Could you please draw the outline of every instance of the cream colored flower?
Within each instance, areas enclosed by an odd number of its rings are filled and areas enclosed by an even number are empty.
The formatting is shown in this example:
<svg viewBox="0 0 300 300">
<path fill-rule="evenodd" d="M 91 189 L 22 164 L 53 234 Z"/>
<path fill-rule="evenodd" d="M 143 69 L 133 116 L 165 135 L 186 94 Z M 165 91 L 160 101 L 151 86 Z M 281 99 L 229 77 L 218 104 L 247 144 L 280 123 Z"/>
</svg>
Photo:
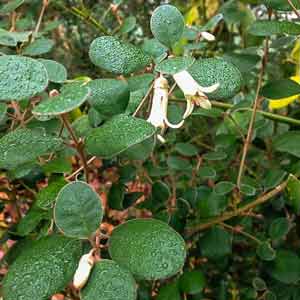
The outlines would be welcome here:
<svg viewBox="0 0 300 300">
<path fill-rule="evenodd" d="M 202 37 L 206 40 L 210 42 L 215 41 L 216 39 L 214 35 L 208 32 L 204 31 L 200 33 Z"/>
<path fill-rule="evenodd" d="M 163 130 L 167 127 L 174 128 L 178 128 L 182 126 L 185 120 L 183 120 L 177 124 L 170 123 L 167 117 L 169 85 L 167 79 L 161 75 L 155 80 L 154 85 L 154 91 L 152 101 L 152 105 L 151 109 L 150 114 L 147 120 L 149 122 L 154 126 Z"/>
<path fill-rule="evenodd" d="M 205 109 L 211 109 L 211 104 L 206 94 L 211 93 L 217 90 L 219 86 L 219 82 L 213 85 L 208 87 L 203 87 L 196 82 L 194 78 L 190 74 L 188 71 L 184 70 L 177 73 L 173 75 L 175 81 L 184 94 L 187 101 L 186 111 L 183 116 L 183 120 L 190 116 L 194 108 L 195 104 Z"/>
<path fill-rule="evenodd" d="M 94 249 L 93 249 L 87 254 L 83 255 L 80 259 L 77 270 L 76 271 L 73 278 L 73 284 L 75 288 L 80 289 L 84 287 L 88 280 L 91 272 L 94 265 L 94 260 L 93 255 Z"/>
</svg>

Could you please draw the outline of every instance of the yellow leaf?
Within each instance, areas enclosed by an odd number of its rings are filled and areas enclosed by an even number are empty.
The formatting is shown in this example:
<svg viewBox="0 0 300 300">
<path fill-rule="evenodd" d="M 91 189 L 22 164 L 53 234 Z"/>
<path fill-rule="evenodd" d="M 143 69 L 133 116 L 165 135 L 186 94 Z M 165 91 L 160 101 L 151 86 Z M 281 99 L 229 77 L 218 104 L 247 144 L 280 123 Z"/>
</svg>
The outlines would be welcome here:
<svg viewBox="0 0 300 300">
<path fill-rule="evenodd" d="M 185 18 L 186 25 L 192 25 L 198 21 L 199 21 L 199 16 L 198 7 L 196 6 L 194 6 L 186 13 Z"/>
<path fill-rule="evenodd" d="M 269 99 L 269 109 L 278 109 L 283 108 L 287 106 L 295 101 L 299 98 L 300 94 L 299 95 L 295 95 L 290 97 L 283 98 L 275 100 Z M 297 75 L 297 76 L 290 77 L 290 79 L 300 84 L 300 76 Z"/>
</svg>

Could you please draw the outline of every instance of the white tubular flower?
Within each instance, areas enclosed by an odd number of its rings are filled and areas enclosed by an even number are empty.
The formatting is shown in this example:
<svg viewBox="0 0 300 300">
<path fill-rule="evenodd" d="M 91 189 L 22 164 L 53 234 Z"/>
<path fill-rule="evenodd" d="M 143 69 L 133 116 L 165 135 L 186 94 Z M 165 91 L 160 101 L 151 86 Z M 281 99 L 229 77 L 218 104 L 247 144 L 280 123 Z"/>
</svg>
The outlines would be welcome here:
<svg viewBox="0 0 300 300">
<path fill-rule="evenodd" d="M 152 105 L 151 109 L 150 114 L 147 120 L 149 122 L 154 126 L 163 130 L 168 126 L 168 127 L 173 128 L 178 128 L 182 126 L 184 122 L 184 120 L 177 124 L 173 124 L 169 122 L 167 117 L 168 101 L 168 97 L 169 87 L 167 79 L 160 75 L 156 80 L 155 78 L 154 87 L 154 91 L 152 101 Z"/>
<path fill-rule="evenodd" d="M 93 249 L 87 254 L 83 255 L 80 259 L 77 270 L 76 271 L 73 278 L 73 284 L 75 288 L 80 289 L 84 287 L 88 280 L 91 272 L 94 265 L 94 260 L 93 255 L 94 249 Z"/>
<path fill-rule="evenodd" d="M 208 87 L 203 87 L 197 83 L 193 77 L 185 70 L 177 73 L 173 75 L 174 80 L 184 94 L 187 101 L 186 111 L 183 116 L 183 120 L 190 116 L 194 108 L 195 104 L 205 109 L 211 109 L 211 104 L 206 95 L 207 93 L 211 93 L 215 91 L 219 86 L 219 82 L 213 85 Z"/>
<path fill-rule="evenodd" d="M 206 40 L 210 42 L 212 42 L 216 40 L 215 36 L 212 34 L 208 32 L 203 31 L 202 33 L 201 31 L 201 36 Z"/>
</svg>

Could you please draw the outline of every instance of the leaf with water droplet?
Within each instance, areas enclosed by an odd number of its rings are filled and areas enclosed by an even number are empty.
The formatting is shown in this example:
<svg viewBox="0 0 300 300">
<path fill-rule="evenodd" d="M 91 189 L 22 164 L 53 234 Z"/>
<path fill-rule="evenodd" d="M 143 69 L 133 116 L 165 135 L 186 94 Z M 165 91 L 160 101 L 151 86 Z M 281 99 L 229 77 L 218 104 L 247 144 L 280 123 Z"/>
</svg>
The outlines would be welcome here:
<svg viewBox="0 0 300 300">
<path fill-rule="evenodd" d="M 71 111 L 83 104 L 86 101 L 90 94 L 90 90 L 87 86 L 73 85 L 67 85 L 62 91 L 60 95 L 53 97 L 49 97 L 48 99 L 44 100 L 38 105 L 33 109 L 32 113 L 37 116 L 54 116 L 66 113 Z"/>
<path fill-rule="evenodd" d="M 78 238 L 87 238 L 93 234 L 98 229 L 103 217 L 103 210 L 100 197 L 98 195 L 89 185 L 81 181 L 75 181 L 64 186 L 58 194 L 54 210 L 54 219 L 57 226 L 66 236 Z"/>
<path fill-rule="evenodd" d="M 160 73 L 173 75 L 177 73 L 188 69 L 195 61 L 195 59 L 191 57 L 173 57 L 175 58 L 170 58 L 163 61 L 156 65 L 155 70 Z"/>
<path fill-rule="evenodd" d="M 22 55 L 31 56 L 39 56 L 47 53 L 51 51 L 54 46 L 54 41 L 46 38 L 41 38 L 34 40 L 34 41 L 23 49 L 22 54 Z"/>
<path fill-rule="evenodd" d="M 14 169 L 23 164 L 34 161 L 37 157 L 48 154 L 55 151 L 61 146 L 62 140 L 58 138 L 54 137 L 50 135 L 46 135 L 43 129 L 39 128 L 34 130 L 23 128 L 25 129 L 18 129 L 7 134 L 0 139 L 0 168 L 9 169 Z"/>
<path fill-rule="evenodd" d="M 200 59 L 195 62 L 188 70 L 194 79 L 202 86 L 210 86 L 214 84 L 219 83 L 220 85 L 217 90 L 213 93 L 209 94 L 209 97 L 213 99 L 225 99 L 230 98 L 236 95 L 239 91 L 241 87 L 242 83 L 242 76 L 239 70 L 231 63 L 219 58 L 209 58 L 207 59 Z"/>
<path fill-rule="evenodd" d="M 49 81 L 56 83 L 61 83 L 67 80 L 67 71 L 65 67 L 61 64 L 53 60 L 45 59 L 38 59 L 45 67 L 48 73 Z"/>
<path fill-rule="evenodd" d="M 152 33 L 157 40 L 168 47 L 172 47 L 175 43 L 179 41 L 183 33 L 184 27 L 185 26 L 183 17 L 179 10 L 175 6 L 169 5 L 162 5 L 155 9 L 152 15 L 150 24 Z"/>
<path fill-rule="evenodd" d="M 128 104 L 130 95 L 129 90 L 128 84 L 124 81 L 113 79 L 97 79 L 88 83 L 88 87 L 91 89 L 91 96 L 89 100 L 90 104 L 98 111 L 101 117 L 105 118 L 109 118 L 113 116 L 124 112 Z"/>
<path fill-rule="evenodd" d="M 166 223 L 153 219 L 135 219 L 122 224 L 115 228 L 109 241 L 109 252 L 113 260 L 114 260 L 129 270 L 135 275 L 143 279 L 152 280 L 167 278 L 177 273 L 184 265 L 186 254 L 185 243 L 182 237 Z"/>
<path fill-rule="evenodd" d="M 111 260 L 103 259 L 96 263 L 89 279 L 88 283 L 81 293 L 81 300 L 93 300 L 97 299 L 106 300 L 136 300 L 136 284 L 134 279 L 130 272 L 125 269 L 121 267 L 115 262 Z"/>
<path fill-rule="evenodd" d="M 141 70 L 150 63 L 151 58 L 143 52 L 143 50 L 134 45 L 124 42 L 112 36 L 102 36 L 94 40 L 90 46 L 89 53 L 90 58 L 93 63 L 97 66 L 107 71 L 117 74 L 129 74 Z"/>
<path fill-rule="evenodd" d="M 19 56 L 15 55 L 5 55 L 0 57 L 0 100 L 21 100 L 25 98 L 29 98 L 45 90 L 48 84 L 48 74 L 46 69 L 42 63 L 36 60 L 26 57 Z"/>
<path fill-rule="evenodd" d="M 155 134 L 156 130 L 151 124 L 144 120 L 125 115 L 118 115 L 109 120 L 100 127 L 93 129 L 87 137 L 86 142 L 86 146 L 89 153 L 93 155 L 99 156 L 105 158 L 110 158 L 119 154 L 131 147 L 140 143 L 148 139 Z"/>
<path fill-rule="evenodd" d="M 69 239 L 61 236 L 49 236 L 32 242 L 22 250 L 10 267 L 8 272 L 5 277 L 3 283 L 3 295 L 6 300 L 43 300 L 47 299 L 64 288 L 70 281 L 76 269 L 78 261 L 81 255 L 82 249 L 81 241 Z"/>
</svg>

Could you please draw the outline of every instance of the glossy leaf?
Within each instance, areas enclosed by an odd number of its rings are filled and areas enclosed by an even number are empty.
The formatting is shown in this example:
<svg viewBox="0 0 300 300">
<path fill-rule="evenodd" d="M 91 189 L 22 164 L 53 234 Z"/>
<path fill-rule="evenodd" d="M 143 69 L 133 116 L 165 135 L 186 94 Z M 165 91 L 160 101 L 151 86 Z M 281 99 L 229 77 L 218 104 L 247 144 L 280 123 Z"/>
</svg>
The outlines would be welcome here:
<svg viewBox="0 0 300 300">
<path fill-rule="evenodd" d="M 182 15 L 179 10 L 175 7 L 171 5 L 162 5 L 155 9 L 152 15 L 150 23 L 151 30 L 155 38 L 160 42 L 168 47 L 172 47 L 175 43 L 179 41 L 183 33 L 184 27 L 184 19 Z"/>
<path fill-rule="evenodd" d="M 200 59 L 195 62 L 188 70 L 194 79 L 202 86 L 210 86 L 219 82 L 220 86 L 214 93 L 209 94 L 209 97 L 213 99 L 225 99 L 230 98 L 236 95 L 239 91 L 241 87 L 242 83 L 242 76 L 239 70 L 232 64 L 222 59 L 214 58 L 210 58 L 206 59 Z"/>
<path fill-rule="evenodd" d="M 25 247 L 10 267 L 8 272 L 3 281 L 3 294 L 6 300 L 43 300 L 47 299 L 56 293 L 64 289 L 66 285 L 70 282 L 77 267 L 78 261 L 81 255 L 81 243 L 77 240 L 72 240 L 59 236 L 49 236 L 32 242 L 29 247 Z"/>
<path fill-rule="evenodd" d="M 135 275 L 148 280 L 161 279 L 169 277 L 177 273 L 183 266 L 186 254 L 185 245 L 184 241 L 180 235 L 165 223 L 154 219 L 136 219 L 127 222 L 115 228 L 109 241 L 109 251 L 112 259 L 128 269 Z"/>
<path fill-rule="evenodd" d="M 37 60 L 40 61 L 45 67 L 47 71 L 49 79 L 49 81 L 56 83 L 63 83 L 67 78 L 67 71 L 65 67 L 61 64 L 53 60 L 45 59 L 41 59 Z"/>
<path fill-rule="evenodd" d="M 121 267 L 115 262 L 111 260 L 103 259 L 96 263 L 94 267 L 90 278 L 86 287 L 82 290 L 81 297 L 82 300 L 93 300 L 97 299 L 106 300 L 136 300 L 136 285 L 135 281 L 130 272 L 125 269 Z"/>
<path fill-rule="evenodd" d="M 112 79 L 97 79 L 89 82 L 87 86 L 91 89 L 91 95 L 89 99 L 90 104 L 98 111 L 101 117 L 105 118 L 109 118 L 113 116 L 124 112 L 128 104 L 130 95 L 128 85 L 125 81 L 118 80 Z"/>
<path fill-rule="evenodd" d="M 269 235 L 273 240 L 277 240 L 285 237 L 289 231 L 290 227 L 289 221 L 285 218 L 277 218 L 270 224 L 269 231 Z"/>
<path fill-rule="evenodd" d="M 87 86 L 71 85 L 63 89 L 60 95 L 53 97 L 49 97 L 48 99 L 44 100 L 37 105 L 32 111 L 34 115 L 39 116 L 54 116 L 67 113 L 73 110 L 81 105 L 86 101 L 90 94 L 90 90 Z"/>
<path fill-rule="evenodd" d="M 274 100 L 288 97 L 300 94 L 300 84 L 292 80 L 288 79 L 281 79 L 283 80 L 278 80 L 270 82 L 263 87 L 261 91 L 261 95 L 266 98 Z"/>
<path fill-rule="evenodd" d="M 31 56 L 39 56 L 47 53 L 51 51 L 54 46 L 54 41 L 49 39 L 44 38 L 41 38 L 37 39 L 33 42 L 24 48 L 22 52 L 22 55 Z"/>
<path fill-rule="evenodd" d="M 206 282 L 204 275 L 201 271 L 195 270 L 191 271 L 182 273 L 184 274 L 180 277 L 179 286 L 180 284 L 180 289 L 183 293 L 190 294 L 197 294 L 201 292 L 205 286 Z"/>
<path fill-rule="evenodd" d="M 273 140 L 273 145 L 274 149 L 280 152 L 288 153 L 293 155 L 297 157 L 300 157 L 300 132 L 298 131 L 292 131 L 292 130 L 288 132 L 281 135 L 277 137 Z"/>
<path fill-rule="evenodd" d="M 5 55 L 0 57 L 0 100 L 19 100 L 31 97 L 43 91 L 47 87 L 48 83 L 48 74 L 46 69 L 43 64 L 38 61 L 25 57 L 14 55 Z"/>
<path fill-rule="evenodd" d="M 103 69 L 112 73 L 118 74 L 122 74 L 126 75 L 142 69 L 150 63 L 150 57 L 146 54 L 139 48 L 133 45 L 124 42 L 112 36 L 102 36 L 94 40 L 90 46 L 89 53 L 90 58 L 93 63 L 97 66 Z"/>
<path fill-rule="evenodd" d="M 159 63 L 155 66 L 155 70 L 160 73 L 173 75 L 181 71 L 187 70 L 195 61 L 195 59 L 191 57 L 176 57 L 172 58 L 169 58 Z"/>
<path fill-rule="evenodd" d="M 88 136 L 86 141 L 86 145 L 88 150 L 90 154 L 99 156 L 105 158 L 113 157 L 121 153 L 134 145 L 138 144 L 154 135 L 156 129 L 150 124 L 144 120 L 124 115 L 119 115 L 109 120 L 102 126 L 93 130 Z"/>
<path fill-rule="evenodd" d="M 294 23 L 295 22 L 283 21 L 276 21 L 274 20 L 270 21 L 264 20 L 260 20 L 255 22 L 250 26 L 249 33 L 256 36 L 268 36 L 280 34 L 299 35 L 300 33 L 300 24 Z"/>
<path fill-rule="evenodd" d="M 27 129 L 19 129 L 10 132 L 4 136 L 0 140 L 0 168 L 9 169 L 13 169 L 23 164 L 34 161 L 37 157 L 48 154 L 58 149 L 62 141 L 61 139 L 45 134 L 43 130 L 40 128 L 35 130 Z"/>
<path fill-rule="evenodd" d="M 99 227 L 103 217 L 103 210 L 100 197 L 98 195 L 89 185 L 81 181 L 75 181 L 64 186 L 59 193 L 57 197 L 54 212 L 54 218 L 57 226 L 66 236 L 78 238 L 89 238 Z"/>
</svg>

